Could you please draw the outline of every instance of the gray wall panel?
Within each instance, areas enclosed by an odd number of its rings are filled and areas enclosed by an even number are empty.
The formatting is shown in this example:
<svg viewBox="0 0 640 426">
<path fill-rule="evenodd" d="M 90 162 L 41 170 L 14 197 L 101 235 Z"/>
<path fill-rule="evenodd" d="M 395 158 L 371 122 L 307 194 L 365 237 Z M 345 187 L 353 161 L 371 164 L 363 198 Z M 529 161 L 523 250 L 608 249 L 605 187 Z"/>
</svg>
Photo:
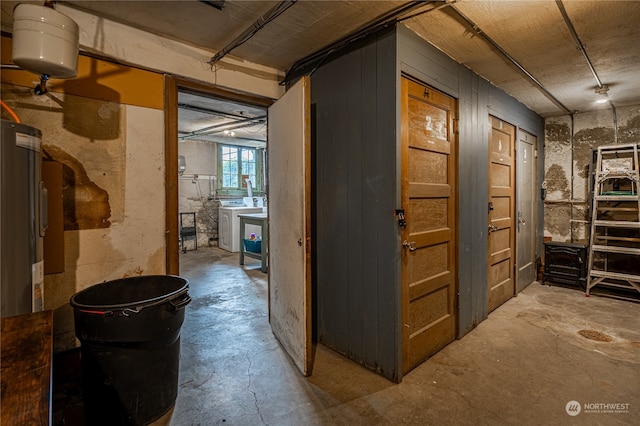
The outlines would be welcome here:
<svg viewBox="0 0 640 426">
<path fill-rule="evenodd" d="M 458 151 L 459 171 L 459 225 L 458 229 L 459 301 L 459 337 L 470 331 L 487 316 L 487 297 L 486 284 L 477 277 L 487 277 L 487 228 L 488 216 L 486 196 L 481 194 L 488 194 L 488 163 L 482 159 L 488 158 L 488 142 L 486 121 L 486 92 L 480 83 L 480 78 L 465 68 L 460 66 L 459 133 L 459 147 Z"/>
<path fill-rule="evenodd" d="M 396 287 L 395 234 L 393 215 L 397 189 L 395 183 L 395 66 L 395 37 L 388 31 L 332 58 L 312 74 L 312 102 L 315 106 L 315 147 L 316 239 L 316 274 L 318 333 L 320 342 L 393 380 L 397 380 L 396 359 L 397 337 L 396 333 L 398 304 L 395 298 Z"/>
<path fill-rule="evenodd" d="M 378 124 L 376 139 L 380 149 L 376 151 L 374 168 L 367 179 L 367 185 L 374 189 L 373 204 L 378 232 L 376 266 L 377 281 L 379 286 L 377 298 L 379 314 L 378 318 L 379 340 L 378 345 L 385 349 L 379 352 L 380 367 L 384 376 L 396 381 L 401 378 L 398 356 L 401 352 L 401 305 L 399 280 L 400 266 L 398 262 L 399 238 L 398 224 L 393 211 L 400 206 L 396 202 L 400 199 L 398 182 L 397 155 L 399 147 L 397 143 L 398 136 L 397 127 L 398 102 L 400 97 L 399 86 L 394 85 L 398 76 L 396 65 L 396 35 L 394 30 L 380 37 L 376 47 L 378 60 L 377 69 L 376 93 L 378 97 L 375 120 Z"/>
<path fill-rule="evenodd" d="M 487 316 L 487 292 L 488 114 L 493 114 L 538 136 L 541 147 L 543 142 L 542 119 L 402 26 L 396 30 L 385 30 L 332 55 L 312 75 L 311 89 L 314 108 L 314 242 L 317 327 L 319 341 L 394 381 L 401 380 L 401 338 L 402 328 L 399 230 L 393 210 L 400 207 L 399 131 L 400 127 L 400 75 L 403 71 L 459 100 L 458 245 L 459 337 L 467 333 Z"/>
<path fill-rule="evenodd" d="M 315 275 L 318 338 L 325 341 L 329 347 L 345 347 L 347 340 L 347 333 L 334 333 L 326 331 L 342 328 L 347 314 L 347 302 L 348 294 L 346 286 L 341 285 L 347 278 L 347 257 L 331 256 L 336 251 L 348 244 L 347 223 L 339 206 L 345 205 L 348 195 L 345 185 L 340 184 L 346 179 L 346 167 L 348 160 L 341 145 L 329 143 L 335 139 L 340 128 L 340 121 L 345 115 L 342 109 L 341 94 L 340 90 L 326 90 L 326 87 L 333 87 L 336 82 L 332 75 L 331 69 L 316 72 L 312 81 L 312 102 L 315 111 L 314 146 L 315 185 L 314 192 L 316 204 L 314 208 L 315 222 L 314 236 L 316 270 Z M 324 96 L 319 100 L 313 97 L 320 89 Z M 335 122 L 334 126 L 326 125 L 327 122 Z"/>
<path fill-rule="evenodd" d="M 398 48 L 401 65 L 401 71 L 406 73 L 443 92 L 455 98 L 459 98 L 459 83 L 458 81 L 459 65 L 442 52 L 426 42 L 412 31 L 402 25 L 398 25 Z"/>
<path fill-rule="evenodd" d="M 346 182 L 348 194 L 346 204 L 342 206 L 347 227 L 347 248 L 346 255 L 348 266 L 348 274 L 346 278 L 349 293 L 347 303 L 348 307 L 346 326 L 347 342 L 346 350 L 349 356 L 355 359 L 359 357 L 365 362 L 370 362 L 364 355 L 364 348 L 366 343 L 363 332 L 366 328 L 364 315 L 367 311 L 369 289 L 363 285 L 366 281 L 362 275 L 362 266 L 365 254 L 362 246 L 363 236 L 363 219 L 364 215 L 362 183 L 361 176 L 365 174 L 366 166 L 363 162 L 362 151 L 365 143 L 361 125 L 363 118 L 362 103 L 362 95 L 366 88 L 363 80 L 367 77 L 371 78 L 369 73 L 362 73 L 363 69 L 368 69 L 369 64 L 363 64 L 363 52 L 370 47 L 366 46 L 359 50 L 345 54 L 340 62 L 346 71 L 340 79 L 343 83 L 345 115 L 342 125 L 345 137 L 344 152 L 349 160 L 346 166 Z"/>
</svg>

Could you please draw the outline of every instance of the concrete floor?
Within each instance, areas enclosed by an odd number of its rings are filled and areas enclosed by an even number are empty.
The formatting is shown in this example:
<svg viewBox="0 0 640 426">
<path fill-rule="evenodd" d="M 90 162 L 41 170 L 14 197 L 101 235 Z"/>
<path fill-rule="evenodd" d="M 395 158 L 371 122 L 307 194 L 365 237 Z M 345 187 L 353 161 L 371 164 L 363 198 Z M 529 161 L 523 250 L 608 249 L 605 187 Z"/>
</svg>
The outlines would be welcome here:
<svg viewBox="0 0 640 426">
<path fill-rule="evenodd" d="M 614 425 L 640 425 L 640 304 L 596 296 L 586 298 L 581 291 L 535 283 L 494 312 L 471 333 L 449 345 L 406 376 L 401 384 L 394 384 L 319 344 L 317 349 L 313 375 L 307 378 L 301 376 L 270 331 L 267 312 L 267 281 L 257 261 L 249 260 L 245 268 L 237 266 L 238 255 L 215 248 L 204 247 L 181 255 L 181 275 L 189 279 L 192 302 L 187 308 L 182 334 L 179 391 L 174 409 L 155 424 L 177 425 L 462 425 L 530 424 L 543 425 L 583 424 Z M 578 401 L 582 412 L 571 417 L 565 409 L 570 401 Z"/>
</svg>

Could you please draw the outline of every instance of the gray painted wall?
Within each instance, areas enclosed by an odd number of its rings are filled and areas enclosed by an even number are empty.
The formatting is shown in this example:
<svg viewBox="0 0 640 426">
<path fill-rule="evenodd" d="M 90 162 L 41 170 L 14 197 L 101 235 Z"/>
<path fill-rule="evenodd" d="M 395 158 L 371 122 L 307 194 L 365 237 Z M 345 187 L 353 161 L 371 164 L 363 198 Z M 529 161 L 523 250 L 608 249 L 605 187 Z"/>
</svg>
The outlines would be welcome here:
<svg viewBox="0 0 640 426">
<path fill-rule="evenodd" d="M 312 75 L 311 94 L 314 116 L 314 164 L 315 222 L 314 226 L 317 327 L 319 341 L 392 380 L 397 380 L 396 355 L 399 343 L 396 328 L 398 318 L 396 245 L 397 223 L 394 217 L 397 189 L 395 119 L 395 35 L 387 31 L 343 53 L 316 70 Z"/>
<path fill-rule="evenodd" d="M 544 140 L 544 124 L 542 118 L 424 41 L 402 25 L 378 33 L 328 58 L 312 74 L 311 86 L 314 123 L 313 141 L 314 153 L 314 271 L 316 326 L 319 341 L 395 382 L 401 380 L 401 300 L 400 235 L 393 209 L 400 208 L 400 89 L 401 73 L 406 73 L 459 100 L 458 282 L 459 294 L 459 338 L 487 317 L 486 285 L 487 267 L 488 189 L 488 116 L 492 114 L 537 136 L 541 159 Z M 539 248 L 542 240 L 542 221 L 539 221 Z M 542 176 L 543 161 L 539 161 L 539 175 Z M 542 218 L 542 203 L 538 212 Z"/>
</svg>

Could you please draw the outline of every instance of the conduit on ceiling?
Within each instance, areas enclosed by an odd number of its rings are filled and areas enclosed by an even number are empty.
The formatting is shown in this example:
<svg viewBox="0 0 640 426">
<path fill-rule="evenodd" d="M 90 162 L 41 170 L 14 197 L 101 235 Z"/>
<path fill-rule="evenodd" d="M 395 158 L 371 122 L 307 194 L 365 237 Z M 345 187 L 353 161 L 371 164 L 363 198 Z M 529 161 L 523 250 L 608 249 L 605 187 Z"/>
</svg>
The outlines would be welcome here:
<svg viewBox="0 0 640 426">
<path fill-rule="evenodd" d="M 606 97 L 606 93 L 609 89 L 608 86 L 602 83 L 588 55 L 585 48 L 578 35 L 567 13 L 561 0 L 556 0 L 556 3 L 571 34 L 578 48 L 582 54 L 597 84 L 596 93 L 604 93 Z M 611 106 L 613 117 L 614 143 L 618 144 L 618 131 L 617 112 L 613 103 L 609 98 L 609 105 Z M 572 138 L 573 136 L 573 125 L 572 127 Z M 573 147 L 573 140 L 572 145 Z"/>
<path fill-rule="evenodd" d="M 219 10 L 223 10 L 225 4 L 225 0 L 200 0 L 200 2 L 207 5 L 217 9 Z"/>
<path fill-rule="evenodd" d="M 218 133 L 225 130 L 231 130 L 245 127 L 249 125 L 262 123 L 266 122 L 267 116 L 259 116 L 261 117 L 248 118 L 248 119 L 231 122 L 222 123 L 203 128 L 186 134 L 178 137 L 178 140 L 186 139 L 198 136 L 201 136 L 213 133 Z"/>
<path fill-rule="evenodd" d="M 221 50 L 207 62 L 209 65 L 213 66 L 234 49 L 242 45 L 250 39 L 266 25 L 274 20 L 297 2 L 297 0 L 284 0 L 264 15 L 259 18 L 249 27 L 231 42 Z"/>
<path fill-rule="evenodd" d="M 350 44 L 382 29 L 392 24 L 394 25 L 402 20 L 433 11 L 448 6 L 458 0 L 437 0 L 428 2 L 422 1 L 413 1 L 398 7 L 368 23 L 339 40 L 295 62 L 289 70 L 280 84 L 288 86 L 296 72 L 307 67 L 311 68 L 311 65 L 315 64 L 308 73 L 310 75 L 334 52 Z M 404 18 L 398 18 L 414 10 L 428 5 L 432 6 L 437 3 L 439 5 Z"/>
<path fill-rule="evenodd" d="M 573 112 L 559 101 L 548 89 L 527 70 L 490 37 L 474 22 L 455 7 L 456 6 L 451 5 L 451 9 L 469 25 L 475 33 L 481 37 L 493 47 L 502 55 L 515 66 L 537 86 L 543 94 L 555 104 L 569 114 Z"/>
<path fill-rule="evenodd" d="M 596 81 L 598 87 L 603 89 L 603 85 L 595 70 L 583 44 L 580 39 L 567 13 L 561 0 L 556 0 L 556 3 L 571 34 L 578 48 L 586 61 L 588 66 Z"/>
</svg>

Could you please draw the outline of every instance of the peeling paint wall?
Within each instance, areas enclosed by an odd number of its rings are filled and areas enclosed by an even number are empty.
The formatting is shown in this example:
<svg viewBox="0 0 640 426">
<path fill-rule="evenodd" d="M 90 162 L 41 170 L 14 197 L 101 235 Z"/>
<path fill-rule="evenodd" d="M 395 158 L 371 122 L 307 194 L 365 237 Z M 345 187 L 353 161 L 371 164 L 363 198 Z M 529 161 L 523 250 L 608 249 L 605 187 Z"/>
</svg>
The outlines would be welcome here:
<svg viewBox="0 0 640 426">
<path fill-rule="evenodd" d="M 63 194 L 65 273 L 45 275 L 44 299 L 46 309 L 54 309 L 55 315 L 56 351 L 75 346 L 73 315 L 68 303 L 71 296 L 82 289 L 104 281 L 135 275 L 163 274 L 165 270 L 165 244 L 164 237 L 165 215 L 164 174 L 164 114 L 162 110 L 121 104 L 60 93 L 50 92 L 42 96 L 34 95 L 31 89 L 19 86 L 2 84 L 2 96 L 24 123 L 42 130 L 43 156 L 63 164 Z M 82 131 L 82 125 L 68 126 L 66 122 L 94 123 L 90 135 Z M 84 108 L 72 108 L 81 104 Z"/>
<path fill-rule="evenodd" d="M 590 167 L 593 149 L 603 145 L 634 143 L 640 142 L 640 106 L 617 107 L 615 115 L 611 109 L 605 109 L 582 113 L 566 116 L 547 118 L 545 122 L 545 180 L 547 187 L 547 194 L 544 210 L 544 235 L 555 241 L 568 242 L 587 242 L 589 237 L 590 175 Z M 617 132 L 614 124 L 617 118 Z"/>
<path fill-rule="evenodd" d="M 114 61 L 102 61 L 79 55 L 78 77 L 67 80 L 50 79 L 48 94 L 41 96 L 33 95 L 33 88 L 39 81 L 37 75 L 17 70 L 2 70 L 2 98 L 21 118 L 23 122 L 42 131 L 44 156 L 63 164 L 65 273 L 45 275 L 45 308 L 54 310 L 55 352 L 75 346 L 73 315 L 68 299 L 76 292 L 103 281 L 135 275 L 166 273 L 165 222 L 166 215 L 164 150 L 165 140 L 163 73 L 277 99 L 285 91 L 279 83 L 284 74 L 277 70 L 228 57 L 214 70 L 205 64 L 215 53 L 154 35 L 73 9 L 57 5 L 80 25 L 80 50 Z M 202 224 L 204 239 L 217 236 L 217 206 L 210 210 L 208 199 L 202 209 L 216 214 Z M 1 52 L 3 65 L 11 63 L 11 40 L 3 35 Z M 148 76 L 131 78 L 132 71 Z M 134 69 L 117 64 L 133 64 Z M 2 118 L 11 119 L 3 110 Z M 202 189 L 209 185 L 201 182 Z"/>
<path fill-rule="evenodd" d="M 194 140 L 179 141 L 178 147 L 179 155 L 185 156 L 186 164 L 185 172 L 179 179 L 179 212 L 196 212 L 198 245 L 217 245 L 218 235 L 218 210 L 219 204 L 217 200 L 217 143 Z M 187 241 L 185 245 L 188 250 L 193 249 L 192 241 Z"/>
</svg>

